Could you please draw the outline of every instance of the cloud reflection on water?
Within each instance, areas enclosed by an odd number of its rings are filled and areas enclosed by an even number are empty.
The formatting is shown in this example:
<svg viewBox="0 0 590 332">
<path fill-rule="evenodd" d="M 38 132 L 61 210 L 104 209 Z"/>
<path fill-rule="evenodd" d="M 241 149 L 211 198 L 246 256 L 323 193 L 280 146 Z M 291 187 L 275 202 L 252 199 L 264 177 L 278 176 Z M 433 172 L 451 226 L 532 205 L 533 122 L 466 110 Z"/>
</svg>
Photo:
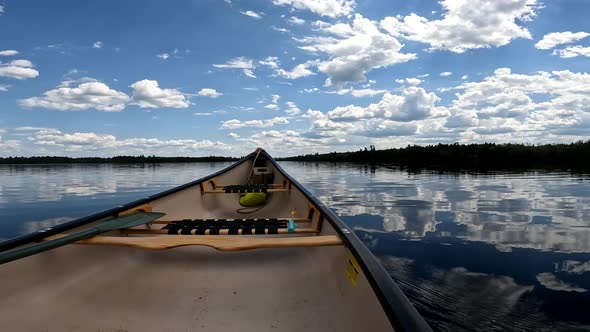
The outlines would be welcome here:
<svg viewBox="0 0 590 332">
<path fill-rule="evenodd" d="M 549 289 L 558 291 L 577 292 L 587 292 L 588 290 L 584 288 L 579 287 L 573 284 L 565 282 L 559 279 L 553 274 L 548 272 L 544 272 L 537 275 L 536 277 L 539 282 L 544 286 Z"/>
<path fill-rule="evenodd" d="M 447 236 L 496 244 L 500 248 L 519 247 L 570 252 L 590 252 L 590 180 L 562 172 L 529 172 L 521 174 L 502 173 L 486 174 L 459 174 L 453 175 L 428 172 L 413 174 L 394 169 L 375 168 L 372 172 L 364 166 L 336 165 L 320 170 L 320 166 L 310 163 L 285 163 L 285 167 L 313 191 L 327 205 L 343 216 L 373 215 L 382 217 L 383 227 L 374 228 L 375 231 L 400 232 L 409 237 L 424 237 L 428 234 L 443 237 Z M 360 222 L 352 226 L 362 229 L 368 228 Z M 444 227 L 450 223 L 456 227 Z"/>
<path fill-rule="evenodd" d="M 581 327 L 575 323 L 555 321 L 550 322 L 538 306 L 538 301 L 531 294 L 535 287 L 531 285 L 523 285 L 510 277 L 506 276 L 474 272 L 462 267 L 443 269 L 430 265 L 421 265 L 412 259 L 389 256 L 381 256 L 380 260 L 387 270 L 396 271 L 395 278 L 397 283 L 412 300 L 415 306 L 426 315 L 431 325 L 435 330 L 446 331 L 505 331 L 510 330 L 559 331 L 574 330 Z"/>
<path fill-rule="evenodd" d="M 63 164 L 41 165 L 0 165 L 0 239 L 10 238 L 53 226 L 71 219 L 88 215 L 126 203 L 205 176 L 228 165 L 228 163 L 171 163 L 169 164 Z"/>
<path fill-rule="evenodd" d="M 284 167 L 345 221 L 380 260 L 405 293 L 435 329 L 443 331 L 494 331 L 501 330 L 568 331 L 588 328 L 590 320 L 585 310 L 590 302 L 590 263 L 590 178 L 562 172 L 543 172 L 479 174 L 441 174 L 434 172 L 410 173 L 391 168 L 339 164 L 285 163 Z"/>
</svg>

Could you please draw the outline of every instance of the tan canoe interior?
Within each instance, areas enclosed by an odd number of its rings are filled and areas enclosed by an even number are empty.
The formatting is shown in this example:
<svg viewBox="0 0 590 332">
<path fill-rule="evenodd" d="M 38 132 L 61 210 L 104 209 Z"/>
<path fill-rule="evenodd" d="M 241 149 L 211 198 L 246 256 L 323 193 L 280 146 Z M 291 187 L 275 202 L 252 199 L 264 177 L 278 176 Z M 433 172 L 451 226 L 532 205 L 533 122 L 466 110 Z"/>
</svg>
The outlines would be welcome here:
<svg viewBox="0 0 590 332">
<path fill-rule="evenodd" d="M 95 237 L 96 244 L 72 244 L 47 252 L 8 263 L 0 266 L 0 322 L 3 331 L 300 331 L 387 331 L 393 328 L 363 273 L 359 268 L 355 286 L 346 273 L 351 255 L 329 223 L 295 186 L 267 161 L 265 165 L 273 170 L 274 177 L 271 195 L 266 207 L 245 216 L 236 212 L 240 207 L 237 193 L 220 193 L 223 186 L 244 183 L 253 163 L 249 160 L 207 182 L 203 182 L 136 208 L 167 213 L 160 220 L 145 226 Z M 169 235 L 160 230 L 169 221 L 188 219 L 290 218 L 292 210 L 297 210 L 298 232 L 272 235 Z M 154 250 L 116 245 L 118 241 L 142 241 L 146 243 L 155 240 L 171 242 L 201 238 L 205 245 L 192 245 L 163 250 Z M 250 250 L 239 250 L 259 246 L 258 240 L 267 241 L 261 246 L 276 247 Z M 223 250 L 238 250 L 231 252 L 216 250 L 216 246 Z"/>
</svg>

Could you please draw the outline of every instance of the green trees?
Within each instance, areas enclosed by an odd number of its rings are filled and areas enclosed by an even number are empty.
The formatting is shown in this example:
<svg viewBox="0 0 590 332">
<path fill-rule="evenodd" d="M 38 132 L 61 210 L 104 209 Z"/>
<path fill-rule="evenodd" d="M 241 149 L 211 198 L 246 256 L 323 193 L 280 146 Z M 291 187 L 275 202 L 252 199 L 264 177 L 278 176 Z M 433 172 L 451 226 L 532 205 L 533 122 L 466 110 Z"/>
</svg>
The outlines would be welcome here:
<svg viewBox="0 0 590 332">
<path fill-rule="evenodd" d="M 556 168 L 579 169 L 590 169 L 590 140 L 564 144 L 552 144 L 535 146 L 522 144 L 500 144 L 490 143 L 462 145 L 457 143 L 451 144 L 441 144 L 424 146 L 410 145 L 404 148 L 376 150 L 374 146 L 353 152 L 302 155 L 281 160 L 304 161 L 357 162 L 396 164 L 402 166 L 418 168 L 451 169 L 451 170 L 472 169 L 491 170 L 495 169 L 532 168 Z"/>
</svg>

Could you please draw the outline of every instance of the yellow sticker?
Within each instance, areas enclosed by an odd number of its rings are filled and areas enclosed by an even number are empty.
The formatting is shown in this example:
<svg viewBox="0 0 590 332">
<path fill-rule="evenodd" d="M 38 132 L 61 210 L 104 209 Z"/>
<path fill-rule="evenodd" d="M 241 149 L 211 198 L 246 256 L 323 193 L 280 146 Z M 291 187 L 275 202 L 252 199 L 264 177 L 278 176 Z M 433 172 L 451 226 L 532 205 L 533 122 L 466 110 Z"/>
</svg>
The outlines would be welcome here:
<svg viewBox="0 0 590 332">
<path fill-rule="evenodd" d="M 358 276 L 360 269 L 359 265 L 355 258 L 351 255 L 348 260 L 348 261 L 346 269 L 346 275 L 350 281 L 353 286 L 356 287 L 358 282 Z"/>
</svg>

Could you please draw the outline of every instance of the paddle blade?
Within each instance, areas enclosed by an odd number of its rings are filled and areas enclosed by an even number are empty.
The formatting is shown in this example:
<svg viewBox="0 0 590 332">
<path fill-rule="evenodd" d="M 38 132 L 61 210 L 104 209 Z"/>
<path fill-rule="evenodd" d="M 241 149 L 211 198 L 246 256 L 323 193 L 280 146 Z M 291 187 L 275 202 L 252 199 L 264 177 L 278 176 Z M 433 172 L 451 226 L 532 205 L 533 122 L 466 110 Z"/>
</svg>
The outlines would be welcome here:
<svg viewBox="0 0 590 332">
<path fill-rule="evenodd" d="M 135 213 L 120 217 L 108 220 L 93 227 L 99 229 L 101 233 L 110 231 L 115 230 L 128 228 L 148 223 L 156 220 L 165 215 L 165 213 L 153 212 L 135 212 Z"/>
</svg>

